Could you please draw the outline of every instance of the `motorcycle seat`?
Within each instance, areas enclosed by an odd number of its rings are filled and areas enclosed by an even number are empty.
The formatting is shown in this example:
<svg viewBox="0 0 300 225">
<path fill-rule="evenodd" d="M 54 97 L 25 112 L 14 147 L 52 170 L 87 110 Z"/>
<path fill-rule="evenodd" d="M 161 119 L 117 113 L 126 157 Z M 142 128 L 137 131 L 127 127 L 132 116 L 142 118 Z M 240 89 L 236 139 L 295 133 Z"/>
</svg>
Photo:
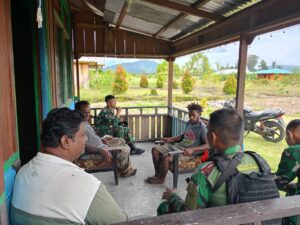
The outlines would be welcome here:
<svg viewBox="0 0 300 225">
<path fill-rule="evenodd" d="M 247 114 L 247 117 L 251 119 L 255 119 L 259 118 L 274 115 L 272 116 L 277 116 L 275 115 L 280 114 L 280 110 L 278 109 L 268 109 L 270 110 L 261 111 L 253 112 L 253 111 Z"/>
</svg>

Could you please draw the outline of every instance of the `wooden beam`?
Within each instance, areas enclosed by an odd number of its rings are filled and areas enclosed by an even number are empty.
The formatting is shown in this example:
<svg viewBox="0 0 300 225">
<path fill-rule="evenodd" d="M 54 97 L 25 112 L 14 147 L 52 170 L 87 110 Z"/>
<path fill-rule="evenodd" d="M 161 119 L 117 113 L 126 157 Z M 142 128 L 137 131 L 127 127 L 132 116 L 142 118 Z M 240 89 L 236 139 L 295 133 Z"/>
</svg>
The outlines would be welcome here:
<svg viewBox="0 0 300 225">
<path fill-rule="evenodd" d="M 77 91 L 77 95 L 79 101 L 80 99 L 80 81 L 79 66 L 79 61 L 77 56 L 76 58 L 76 77 Z"/>
<path fill-rule="evenodd" d="M 120 27 L 125 16 L 128 10 L 128 7 L 129 9 L 132 1 L 130 0 L 125 0 L 122 10 L 119 16 L 118 20 L 116 24 L 116 28 L 119 28 Z"/>
<path fill-rule="evenodd" d="M 177 57 L 199 51 L 236 41 L 238 41 L 241 34 L 250 35 L 257 35 L 283 28 L 288 26 L 297 25 L 300 21 L 300 7 L 299 0 L 273 0 L 271 1 L 263 1 L 252 6 L 232 16 L 224 21 L 192 34 L 174 42 L 172 47 L 174 52 L 171 56 Z"/>
<path fill-rule="evenodd" d="M 188 14 L 182 13 L 181 13 L 172 20 L 169 22 L 153 35 L 155 37 L 159 36 L 158 35 L 166 30 L 172 26 L 172 25 L 180 20 L 184 19 L 187 15 Z M 189 7 L 198 8 L 199 8 L 211 0 L 198 0 L 194 3 L 190 5 L 192 6 Z"/>
<path fill-rule="evenodd" d="M 172 87 L 173 85 L 173 66 L 174 58 L 170 57 L 168 59 L 168 109 L 169 107 L 169 110 L 172 105 L 172 101 L 173 91 Z"/>
<path fill-rule="evenodd" d="M 247 36 L 243 35 L 241 35 L 240 40 L 239 52 L 238 69 L 237 83 L 236 102 L 236 109 L 241 116 L 243 117 L 244 98 L 245 88 L 246 70 L 247 60 L 248 44 L 249 40 Z"/>
<path fill-rule="evenodd" d="M 220 21 L 225 19 L 226 18 L 220 15 L 203 10 L 199 10 L 199 9 L 188 6 L 181 4 L 169 1 L 170 0 L 143 0 L 145 1 L 168 8 L 178 11 L 182 12 L 183 13 L 192 15 L 196 16 L 210 19 L 216 21 Z"/>
</svg>

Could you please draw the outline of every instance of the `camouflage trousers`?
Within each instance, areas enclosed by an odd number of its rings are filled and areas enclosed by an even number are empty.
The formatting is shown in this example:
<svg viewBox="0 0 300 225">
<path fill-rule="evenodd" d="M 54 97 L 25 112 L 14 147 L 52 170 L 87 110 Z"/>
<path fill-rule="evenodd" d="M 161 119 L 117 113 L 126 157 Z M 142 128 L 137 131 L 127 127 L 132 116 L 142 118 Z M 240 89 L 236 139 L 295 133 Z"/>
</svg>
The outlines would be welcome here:
<svg viewBox="0 0 300 225">
<path fill-rule="evenodd" d="M 121 150 L 117 155 L 118 170 L 120 174 L 125 176 L 126 174 L 131 173 L 132 169 L 133 170 L 130 160 L 129 156 L 130 154 L 130 149 L 123 138 L 113 138 L 105 141 L 106 145 L 107 145 L 112 148 L 115 147 L 117 147 L 121 149 Z"/>
<path fill-rule="evenodd" d="M 96 129 L 98 133 L 98 135 L 102 137 L 106 135 L 110 135 L 114 137 L 121 138 L 125 139 L 126 143 L 132 142 L 132 144 L 134 140 L 133 139 L 130 135 L 129 128 L 126 126 L 115 126 L 111 128 L 107 126 L 97 126 Z"/>
<path fill-rule="evenodd" d="M 133 140 L 131 136 L 130 135 L 129 128 L 125 126 L 115 126 L 117 127 L 113 127 L 113 136 L 116 137 L 125 139 L 126 143 L 131 142 L 133 142 Z"/>
</svg>

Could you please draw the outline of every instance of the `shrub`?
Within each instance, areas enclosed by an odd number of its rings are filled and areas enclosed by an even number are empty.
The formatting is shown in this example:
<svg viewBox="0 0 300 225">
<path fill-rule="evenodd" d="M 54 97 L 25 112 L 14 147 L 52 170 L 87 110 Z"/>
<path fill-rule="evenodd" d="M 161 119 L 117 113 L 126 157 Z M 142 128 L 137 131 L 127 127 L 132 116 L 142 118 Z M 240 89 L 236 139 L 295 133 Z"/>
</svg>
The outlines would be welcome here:
<svg viewBox="0 0 300 225">
<path fill-rule="evenodd" d="M 151 89 L 150 91 L 150 95 L 158 95 L 157 90 L 155 89 Z"/>
<path fill-rule="evenodd" d="M 172 88 L 174 89 L 178 89 L 179 86 L 178 81 L 174 80 L 173 79 Z"/>
<path fill-rule="evenodd" d="M 207 108 L 207 97 L 206 99 L 205 97 L 201 99 L 200 104 L 203 108 Z"/>
<path fill-rule="evenodd" d="M 112 85 L 113 90 L 113 94 L 121 94 L 126 92 L 128 88 L 128 83 L 126 79 L 126 72 L 122 66 L 120 65 L 118 65 L 116 70 L 115 72 L 115 76 L 114 83 Z"/>
<path fill-rule="evenodd" d="M 142 75 L 140 79 L 139 87 L 144 88 L 148 88 L 149 87 L 149 83 L 146 75 Z"/>
<path fill-rule="evenodd" d="M 226 94 L 235 94 L 236 92 L 237 85 L 237 81 L 234 75 L 230 75 L 226 80 L 223 87 L 223 92 Z"/>
<path fill-rule="evenodd" d="M 160 73 L 157 78 L 156 87 L 159 88 L 163 88 L 163 77 Z"/>
<path fill-rule="evenodd" d="M 184 74 L 183 75 L 181 84 L 181 88 L 185 94 L 187 94 L 193 90 L 194 86 L 194 81 L 192 77 L 187 70 L 186 70 Z"/>
</svg>

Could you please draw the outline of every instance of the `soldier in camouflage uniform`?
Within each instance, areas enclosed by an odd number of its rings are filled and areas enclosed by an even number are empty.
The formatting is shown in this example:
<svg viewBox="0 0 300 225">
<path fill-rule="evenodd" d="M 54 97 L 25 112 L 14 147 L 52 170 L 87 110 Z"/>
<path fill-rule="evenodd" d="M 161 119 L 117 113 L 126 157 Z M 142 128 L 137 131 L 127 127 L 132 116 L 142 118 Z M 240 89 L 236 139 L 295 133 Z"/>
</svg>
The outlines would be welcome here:
<svg viewBox="0 0 300 225">
<path fill-rule="evenodd" d="M 220 174 L 219 170 L 212 160 L 207 162 L 200 164 L 192 176 L 187 188 L 187 195 L 185 200 L 178 196 L 173 190 L 167 189 L 164 193 L 162 198 L 165 200 L 159 206 L 157 210 L 158 215 L 159 215 L 203 208 L 226 205 L 227 201 L 226 184 L 224 183 L 214 192 L 212 191 Z M 243 122 L 241 117 L 233 110 L 221 109 L 211 114 L 209 123 L 207 136 L 208 138 L 209 146 L 213 149 L 214 153 L 225 154 L 226 157 L 233 158 L 237 152 L 242 151 L 239 143 Z M 258 172 L 259 170 L 258 166 L 255 161 L 251 156 L 245 154 L 241 162 L 238 166 L 238 170 L 244 173 L 248 173 L 254 171 Z"/>
<path fill-rule="evenodd" d="M 287 126 L 286 131 L 286 141 L 289 146 L 290 147 L 286 148 L 282 154 L 281 160 L 278 167 L 276 174 L 277 175 L 276 182 L 278 188 L 283 191 L 286 191 L 286 196 L 300 195 L 300 180 L 299 182 L 300 174 L 300 119 L 296 119 L 291 121 Z M 286 224 L 292 225 L 296 225 L 299 218 L 295 217 L 290 217 L 286 219 Z M 299 178 L 298 179 L 297 183 L 291 183 L 295 178 Z"/>
<path fill-rule="evenodd" d="M 129 146 L 131 150 L 130 149 L 130 154 L 141 154 L 145 151 L 144 150 L 136 147 L 133 142 L 132 138 L 130 137 L 129 130 L 128 126 L 126 121 L 121 121 L 120 118 L 121 108 L 117 107 L 116 106 L 116 100 L 114 96 L 113 95 L 109 95 L 105 97 L 105 99 L 107 106 L 103 108 L 99 114 L 95 119 L 95 123 L 96 129 L 99 135 L 102 136 L 106 135 L 110 135 L 114 137 L 124 138 Z"/>
<path fill-rule="evenodd" d="M 132 167 L 129 156 L 130 150 L 129 146 L 126 144 L 124 139 L 120 138 L 113 138 L 109 137 L 101 139 L 95 132 L 89 123 L 90 115 L 90 104 L 86 101 L 81 101 L 76 103 L 75 108 L 83 114 L 85 118 L 85 124 L 86 132 L 88 139 L 85 146 L 85 151 L 91 153 L 98 153 L 102 155 L 107 161 L 112 161 L 112 156 L 108 150 L 108 148 L 112 148 L 116 147 L 121 150 L 117 155 L 118 172 L 121 177 L 125 177 L 132 176 L 136 174 L 137 170 Z"/>
</svg>

